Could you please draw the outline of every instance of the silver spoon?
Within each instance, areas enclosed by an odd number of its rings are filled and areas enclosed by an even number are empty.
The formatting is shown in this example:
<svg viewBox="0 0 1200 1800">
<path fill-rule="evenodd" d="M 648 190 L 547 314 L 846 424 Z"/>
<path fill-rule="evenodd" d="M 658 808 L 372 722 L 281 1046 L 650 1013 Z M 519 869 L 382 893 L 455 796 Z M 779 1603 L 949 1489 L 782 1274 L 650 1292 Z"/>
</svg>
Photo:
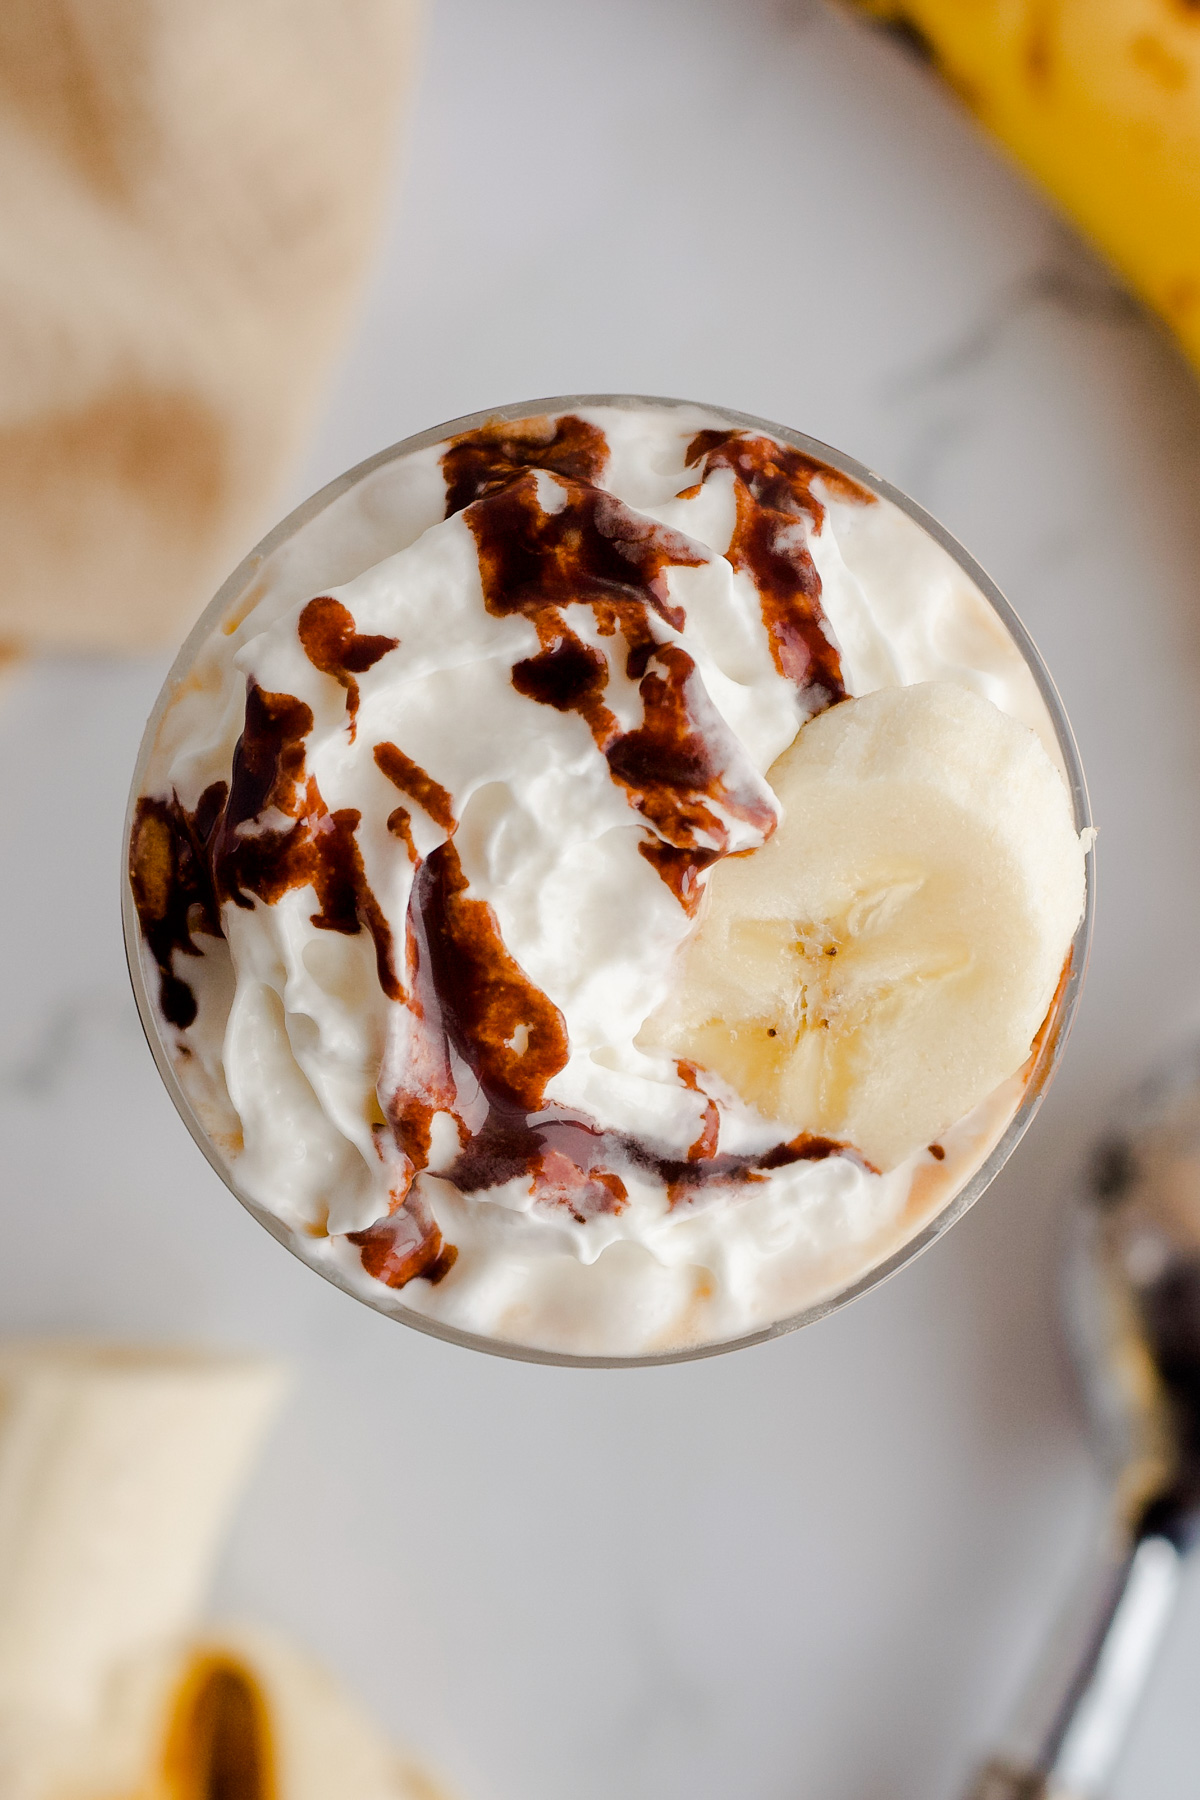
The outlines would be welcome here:
<svg viewBox="0 0 1200 1800">
<path fill-rule="evenodd" d="M 1200 1045 L 1138 1091 L 1095 1160 L 1084 1202 L 1078 1209 L 1068 1270 L 1067 1318 L 1097 1439 L 1113 1478 L 1113 1506 L 1096 1565 L 1077 1601 L 1063 1618 L 1000 1752 L 987 1761 L 970 1791 L 970 1800 L 1090 1800 L 1104 1792 L 1147 1680 L 1178 1591 L 1185 1556 L 1200 1534 Z"/>
</svg>

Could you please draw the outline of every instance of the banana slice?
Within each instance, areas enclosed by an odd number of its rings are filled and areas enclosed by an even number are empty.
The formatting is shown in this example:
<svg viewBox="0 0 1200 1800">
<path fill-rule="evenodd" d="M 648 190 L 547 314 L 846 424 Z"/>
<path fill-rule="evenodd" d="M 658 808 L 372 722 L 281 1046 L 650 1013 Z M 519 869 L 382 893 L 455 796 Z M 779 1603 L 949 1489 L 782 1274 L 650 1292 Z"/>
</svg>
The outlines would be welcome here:
<svg viewBox="0 0 1200 1800">
<path fill-rule="evenodd" d="M 767 775 L 784 808 L 784 821 L 761 851 L 714 868 L 700 924 L 681 950 L 676 990 L 643 1030 L 641 1042 L 707 1068 L 791 1135 L 805 1132 L 849 1142 L 878 1170 L 890 1169 L 932 1141 L 1022 1067 L 1050 1005 L 1084 904 L 1084 859 L 1063 780 L 1032 731 L 956 683 L 928 683 L 882 690 L 844 702 L 812 720 Z"/>
</svg>

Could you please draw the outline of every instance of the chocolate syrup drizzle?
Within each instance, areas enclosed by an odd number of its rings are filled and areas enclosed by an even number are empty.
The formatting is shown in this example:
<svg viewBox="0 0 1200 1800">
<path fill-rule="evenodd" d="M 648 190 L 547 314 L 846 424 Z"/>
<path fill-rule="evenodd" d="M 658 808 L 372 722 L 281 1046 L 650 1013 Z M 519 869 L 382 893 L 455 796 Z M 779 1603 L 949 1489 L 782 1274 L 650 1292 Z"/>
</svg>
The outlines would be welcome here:
<svg viewBox="0 0 1200 1800">
<path fill-rule="evenodd" d="M 356 809 L 328 810 L 305 760 L 314 714 L 303 701 L 250 684 L 229 786 L 213 784 L 189 813 L 178 800 L 139 799 L 131 844 L 131 878 L 143 934 L 159 968 L 163 1016 L 182 1031 L 196 1018 L 195 995 L 174 970 L 174 954 L 200 955 L 193 933 L 222 937 L 220 905 L 274 904 L 292 888 L 313 888 L 317 929 L 372 936 L 381 988 L 398 1005 L 379 1095 L 387 1123 L 374 1128 L 392 1183 L 389 1217 L 350 1237 L 369 1275 L 397 1289 L 416 1277 L 439 1282 L 456 1260 L 412 1180 L 429 1163 L 434 1116 L 446 1113 L 458 1130 L 459 1152 L 439 1176 L 468 1194 L 527 1179 L 539 1204 L 565 1209 L 577 1222 L 622 1210 L 629 1198 L 619 1168 L 640 1170 L 665 1186 L 672 1206 L 692 1204 L 705 1189 L 761 1181 L 771 1169 L 853 1151 L 831 1140 L 805 1135 L 758 1155 L 718 1155 L 719 1114 L 693 1063 L 676 1064 L 681 1081 L 705 1100 L 700 1133 L 683 1158 L 666 1156 L 638 1137 L 607 1130 L 545 1098 L 546 1084 L 568 1061 L 566 1022 L 509 954 L 490 904 L 471 896 L 454 843 L 453 797 L 393 742 L 374 746 L 375 763 L 411 805 L 396 806 L 387 823 L 414 865 L 400 978 L 390 929 L 364 875 Z M 609 450 L 601 429 L 573 415 L 486 427 L 455 440 L 443 456 L 448 516 L 461 510 L 477 544 L 485 605 L 496 616 L 524 615 L 536 628 L 539 650 L 513 666 L 513 686 L 529 700 L 581 716 L 646 831 L 640 850 L 690 914 L 700 901 L 702 872 L 729 849 L 731 819 L 769 836 L 776 816 L 733 736 L 709 701 L 691 656 L 667 636 L 685 623 L 666 581 L 669 568 L 703 564 L 709 552 L 598 488 Z M 823 517 L 812 479 L 865 503 L 873 496 L 809 457 L 748 433 L 702 432 L 689 445 L 688 462 L 733 471 L 738 516 L 728 558 L 756 580 L 775 664 L 816 711 L 845 696 L 837 653 L 824 631 L 819 579 L 797 525 Z M 399 640 L 359 634 L 348 608 L 326 595 L 305 606 L 297 630 L 310 661 L 344 688 L 351 737 L 357 728 L 358 681 Z M 568 623 L 573 608 L 588 607 L 597 637 L 621 640 L 624 674 L 638 685 L 642 723 L 624 731 L 605 701 L 610 661 Z M 447 835 L 423 860 L 410 827 L 414 806 Z M 549 512 L 539 500 L 539 470 L 559 489 Z"/>
<path fill-rule="evenodd" d="M 209 846 L 229 793 L 226 783 L 218 782 L 205 789 L 194 811 L 189 813 L 174 794 L 166 800 L 140 796 L 136 806 L 130 846 L 130 879 L 142 933 L 159 970 L 159 1005 L 166 1019 L 179 1030 L 185 1030 L 195 1021 L 197 1005 L 193 989 L 173 971 L 173 954 L 202 955 L 192 936 L 198 931 L 217 938 L 223 935 L 209 861 Z"/>
<path fill-rule="evenodd" d="M 389 742 L 383 742 L 375 746 L 374 758 L 378 767 L 398 789 L 415 801 L 449 836 L 457 829 L 450 794 L 395 745 Z"/>
<path fill-rule="evenodd" d="M 708 430 L 698 433 L 687 447 L 687 465 L 703 464 L 702 481 L 721 468 L 733 474 L 736 509 L 735 526 L 726 557 L 735 569 L 748 571 L 756 586 L 775 667 L 803 692 L 811 714 L 847 697 L 838 654 L 829 634 L 821 602 L 821 580 L 805 541 L 807 529 L 820 530 L 826 509 L 811 487 L 817 477 L 838 498 L 873 504 L 875 496 L 848 477 L 809 456 L 768 437 L 737 431 Z"/>
<path fill-rule="evenodd" d="M 380 986 L 391 1000 L 404 998 L 394 967 L 391 930 L 366 880 L 356 834 L 361 815 L 356 808 L 328 811 L 315 780 L 305 772 L 305 740 L 314 726 L 311 708 L 290 696 L 270 693 L 249 683 L 243 731 L 234 754 L 230 792 L 210 845 L 212 877 L 218 899 L 251 910 L 256 900 L 275 905 L 289 890 L 312 886 L 319 904 L 310 921 L 318 929 L 354 936 L 365 926 L 373 937 Z M 292 822 L 284 826 L 264 826 L 263 814 L 279 813 Z"/>
<path fill-rule="evenodd" d="M 457 1246 L 445 1243 L 426 1203 L 413 1191 L 403 1205 L 386 1219 L 363 1230 L 348 1233 L 346 1238 L 359 1249 L 361 1262 L 366 1273 L 389 1287 L 400 1288 L 419 1276 L 436 1286 L 455 1264 L 458 1254 Z"/>
<path fill-rule="evenodd" d="M 464 516 L 477 541 L 485 606 L 496 616 L 525 615 L 537 629 L 540 651 L 513 666 L 513 684 L 524 696 L 583 717 L 615 780 L 651 828 L 639 847 L 690 913 L 700 901 L 699 874 L 730 847 L 729 818 L 739 819 L 765 837 L 775 826 L 775 813 L 733 735 L 708 700 L 692 657 L 677 644 L 661 641 L 654 622 L 682 630 L 685 614 L 671 599 L 666 576 L 671 566 L 700 566 L 709 554 L 681 534 L 632 511 L 608 492 L 569 478 L 557 476 L 554 510 L 543 510 L 535 474 L 519 473 L 468 507 Z M 590 607 L 598 636 L 623 638 L 625 674 L 638 682 L 644 721 L 624 732 L 603 698 L 610 670 L 604 655 L 573 632 L 565 613 L 576 605 Z"/>
<path fill-rule="evenodd" d="M 603 430 L 575 415 L 563 415 L 556 420 L 546 417 L 490 424 L 455 439 L 441 459 L 447 490 L 446 519 L 527 469 L 540 469 L 583 482 L 599 484 L 607 466 L 610 452 Z"/>
<path fill-rule="evenodd" d="M 356 738 L 359 689 L 356 676 L 369 670 L 388 652 L 398 647 L 399 639 L 380 635 L 361 635 L 356 632 L 353 616 L 345 606 L 331 596 L 313 598 L 303 609 L 298 624 L 300 641 L 310 661 L 320 670 L 334 677 L 346 691 L 346 704 L 351 742 Z"/>
<path fill-rule="evenodd" d="M 715 1155 L 719 1120 L 716 1104 L 707 1095 L 702 1130 L 684 1159 L 664 1156 L 646 1141 L 604 1128 L 545 1098 L 546 1083 L 566 1064 L 569 1046 L 562 1014 L 525 976 L 505 946 L 491 906 L 469 896 L 456 849 L 449 840 L 428 857 L 417 873 L 409 914 L 410 1001 L 420 1026 L 406 1042 L 402 1077 L 385 1104 L 396 1139 L 415 1172 L 427 1165 L 433 1113 L 445 1111 L 458 1119 L 461 1150 L 442 1177 L 466 1193 L 482 1192 L 518 1178 L 529 1181 L 539 1204 L 562 1207 L 580 1224 L 600 1213 L 619 1213 L 627 1202 L 627 1188 L 617 1169 L 634 1166 L 667 1188 L 670 1205 L 693 1202 L 702 1188 L 759 1181 L 767 1170 L 844 1151 L 843 1145 L 805 1135 L 764 1155 Z M 455 1067 L 468 1071 L 467 1089 L 477 1082 L 485 1109 L 482 1119 L 467 1128 Z M 679 1063 L 680 1078 L 695 1092 L 702 1093 L 694 1064 Z"/>
</svg>

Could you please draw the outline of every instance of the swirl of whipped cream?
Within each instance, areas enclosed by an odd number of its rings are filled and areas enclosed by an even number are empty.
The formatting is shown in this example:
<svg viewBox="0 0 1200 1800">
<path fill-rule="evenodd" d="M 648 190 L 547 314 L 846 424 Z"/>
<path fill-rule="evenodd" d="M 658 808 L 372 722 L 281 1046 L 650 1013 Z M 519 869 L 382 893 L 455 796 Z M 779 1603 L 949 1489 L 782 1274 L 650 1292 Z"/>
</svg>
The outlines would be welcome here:
<svg viewBox="0 0 1200 1800">
<path fill-rule="evenodd" d="M 811 456 L 693 409 L 597 409 L 484 427 L 386 466 L 329 508 L 313 541 L 286 545 L 198 656 L 164 714 L 134 821 L 130 865 L 146 960 L 181 1083 L 239 1187 L 363 1290 L 385 1284 L 410 1307 L 472 1332 L 568 1353 L 633 1355 L 740 1335 L 799 1310 L 903 1242 L 976 1168 L 1018 1104 L 1013 1082 L 925 1154 L 881 1176 L 846 1144 L 787 1133 L 700 1068 L 644 1048 L 638 1035 L 664 998 L 715 862 L 762 846 L 780 816 L 766 773 L 807 719 L 848 695 L 936 678 L 974 687 L 1058 748 L 1028 667 L 996 616 L 951 558 L 899 510 Z"/>
</svg>

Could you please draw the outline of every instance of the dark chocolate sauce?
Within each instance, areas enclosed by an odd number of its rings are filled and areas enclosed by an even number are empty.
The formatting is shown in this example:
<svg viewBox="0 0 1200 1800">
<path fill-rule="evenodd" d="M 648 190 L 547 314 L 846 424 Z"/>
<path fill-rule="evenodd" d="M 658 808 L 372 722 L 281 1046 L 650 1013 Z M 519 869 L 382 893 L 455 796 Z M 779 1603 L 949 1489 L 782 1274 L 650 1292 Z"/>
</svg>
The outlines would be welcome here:
<svg viewBox="0 0 1200 1800">
<path fill-rule="evenodd" d="M 411 829 L 411 814 L 404 806 L 396 806 L 389 815 L 386 824 L 390 834 L 400 839 L 405 845 L 411 862 L 415 865 L 419 863 L 420 858 Z"/>
<path fill-rule="evenodd" d="M 365 926 L 374 941 L 379 982 L 391 999 L 404 998 L 393 968 L 391 931 L 366 879 L 356 834 L 361 817 L 356 809 L 327 810 L 314 778 L 305 775 L 305 741 L 314 724 L 310 707 L 291 696 L 271 693 L 249 683 L 243 731 L 234 753 L 231 783 L 210 785 L 191 814 L 173 794 L 168 800 L 139 798 L 131 836 L 130 877 L 141 928 L 160 971 L 160 1005 L 166 1019 L 182 1031 L 195 1020 L 195 993 L 172 969 L 173 952 L 199 955 L 192 933 L 221 937 L 220 906 L 225 900 L 249 910 L 256 901 L 273 905 L 291 888 L 312 885 L 319 904 L 311 922 L 320 929 L 353 936 Z"/>
<path fill-rule="evenodd" d="M 393 1215 L 363 1230 L 347 1233 L 349 1241 L 359 1248 L 362 1264 L 368 1274 L 392 1288 L 400 1288 L 419 1276 L 437 1285 L 457 1260 L 457 1248 L 445 1242 L 428 1209 L 416 1194 L 410 1194 L 406 1203 Z"/>
<path fill-rule="evenodd" d="M 470 897 L 454 843 L 447 841 L 429 856 L 416 877 L 415 902 L 424 915 L 433 979 L 444 1025 L 453 1046 L 470 1067 L 490 1101 L 530 1114 L 542 1108 L 547 1081 L 568 1062 L 568 1034 L 560 1011 L 527 978 L 505 946 L 493 909 L 486 902 Z"/>
<path fill-rule="evenodd" d="M 369 670 L 388 652 L 398 647 L 400 639 L 379 635 L 361 635 L 357 633 L 353 616 L 344 605 L 332 597 L 316 597 L 306 605 L 299 618 L 298 630 L 301 643 L 310 661 L 321 671 L 334 677 L 346 691 L 346 704 L 351 740 L 356 736 L 359 689 L 355 676 Z"/>
<path fill-rule="evenodd" d="M 239 825 L 253 823 L 268 809 L 296 820 L 304 811 L 305 741 L 313 727 L 313 715 L 307 704 L 289 695 L 270 693 L 250 681 L 247 691 L 243 730 L 234 751 L 230 792 L 222 822 L 222 831 L 232 833 Z"/>
<path fill-rule="evenodd" d="M 130 878 L 141 930 L 159 970 L 159 1003 L 165 1018 L 182 1031 L 195 1020 L 197 1007 L 193 990 L 173 970 L 173 954 L 202 955 L 193 938 L 197 931 L 216 938 L 223 935 L 216 896 L 213 891 L 209 865 L 211 839 L 228 795 L 223 781 L 207 788 L 190 814 L 173 794 L 169 800 L 138 798 L 130 843 Z"/>
<path fill-rule="evenodd" d="M 875 497 L 864 487 L 815 459 L 767 437 L 735 431 L 709 430 L 698 433 L 688 447 L 687 464 L 703 463 L 704 479 L 717 469 L 728 469 L 733 476 L 737 518 L 726 557 L 734 568 L 747 570 L 758 589 L 764 624 L 776 668 L 804 694 L 811 713 L 847 697 L 838 653 L 827 633 L 820 578 L 805 542 L 804 522 L 818 530 L 824 520 L 825 506 L 811 489 L 817 477 L 838 497 L 871 504 Z"/>
<path fill-rule="evenodd" d="M 508 483 L 517 472 L 537 468 L 588 483 L 598 483 L 602 478 L 610 455 L 604 431 L 574 415 L 563 415 L 555 421 L 546 416 L 511 423 L 497 422 L 456 438 L 441 459 L 447 489 L 446 518 L 483 496 Z"/>
<path fill-rule="evenodd" d="M 651 836 L 639 843 L 638 850 L 674 894 L 680 905 L 689 916 L 695 916 L 704 893 L 699 877 L 722 855 L 722 851 L 677 848 Z"/>
<path fill-rule="evenodd" d="M 446 1177 L 467 1192 L 479 1191 L 519 1177 L 532 1178 L 534 1197 L 547 1204 L 565 1204 L 579 1223 L 600 1211 L 618 1213 L 626 1203 L 626 1186 L 608 1164 L 632 1166 L 665 1187 L 670 1207 L 694 1203 L 703 1192 L 762 1181 L 765 1172 L 801 1161 L 817 1161 L 833 1155 L 849 1155 L 862 1162 L 846 1144 L 806 1134 L 759 1154 L 716 1154 L 710 1124 L 710 1101 L 701 1134 L 684 1158 L 666 1156 L 644 1140 L 616 1130 L 605 1130 L 555 1107 L 524 1121 L 494 1110 L 483 1130 L 474 1135 Z"/>
<path fill-rule="evenodd" d="M 627 1203 L 627 1188 L 617 1169 L 623 1166 L 641 1171 L 666 1189 L 670 1207 L 694 1203 L 705 1192 L 762 1181 L 765 1172 L 801 1161 L 821 1160 L 832 1155 L 857 1155 L 843 1143 L 807 1135 L 759 1154 L 716 1154 L 712 1120 L 716 1108 L 709 1100 L 701 1133 L 684 1158 L 667 1156 L 642 1139 L 617 1130 L 605 1130 L 552 1104 L 530 1117 L 509 1106 L 492 1104 L 483 1128 L 470 1135 L 459 1157 L 443 1177 L 467 1193 L 478 1192 L 519 1178 L 531 1181 L 533 1198 L 543 1205 L 564 1207 L 581 1224 L 600 1213 L 619 1213 Z"/>
<path fill-rule="evenodd" d="M 670 1207 L 693 1203 L 703 1191 L 718 1186 L 731 1186 L 761 1182 L 767 1172 L 803 1161 L 820 1161 L 835 1155 L 847 1157 L 871 1173 L 879 1173 L 848 1144 L 803 1132 L 795 1139 L 758 1154 L 722 1154 L 695 1157 L 690 1150 L 687 1161 L 656 1156 L 649 1158 L 635 1150 L 634 1160 L 640 1161 L 666 1186 Z"/>
<path fill-rule="evenodd" d="M 564 1020 L 548 998 L 527 978 L 505 946 L 491 905 L 470 897 L 455 846 L 448 840 L 430 855 L 417 871 L 409 910 L 408 954 L 411 1031 L 404 1045 L 402 1081 L 386 1102 L 387 1115 L 412 1175 L 427 1166 L 433 1114 L 442 1110 L 459 1119 L 461 1151 L 443 1177 L 467 1193 L 488 1189 L 519 1176 L 530 1180 L 538 1204 L 565 1206 L 580 1223 L 602 1211 L 619 1211 L 627 1199 L 620 1176 L 603 1166 L 601 1134 L 545 1103 L 545 1084 L 567 1063 L 568 1045 Z M 456 1065 L 469 1073 L 487 1111 L 473 1131 L 466 1128 L 450 1053 Z"/>
<path fill-rule="evenodd" d="M 655 621 L 682 629 L 685 615 L 671 599 L 666 577 L 670 566 L 701 566 L 708 554 L 688 538 L 629 509 L 610 495 L 576 481 L 559 479 L 563 505 L 549 512 L 541 507 L 536 478 L 526 472 L 468 508 L 465 516 L 478 544 L 485 605 L 497 617 L 520 613 L 534 621 L 542 649 L 513 668 L 514 687 L 529 698 L 582 715 L 631 805 L 654 828 L 639 848 L 690 913 L 699 901 L 699 876 L 729 845 L 728 816 L 750 824 L 765 836 L 775 827 L 775 813 L 747 765 L 739 778 L 740 747 L 704 692 L 692 658 L 677 644 L 658 641 Z M 605 658 L 570 629 L 563 614 L 572 605 L 590 605 L 600 636 L 624 636 L 626 675 L 638 681 L 644 722 L 625 733 L 601 698 L 609 675 Z"/>
<path fill-rule="evenodd" d="M 393 1142 L 402 1162 L 395 1194 L 402 1202 L 415 1175 L 428 1166 L 433 1116 L 444 1112 L 458 1123 L 460 1142 L 468 1133 L 459 1116 L 461 1107 L 440 1001 L 436 987 L 425 915 L 415 881 L 406 919 L 405 946 L 406 1001 L 403 1010 L 397 1014 L 378 1088 Z"/>
<path fill-rule="evenodd" d="M 270 693 L 251 683 L 248 689 L 244 727 L 234 755 L 231 786 L 224 813 L 214 834 L 211 855 L 212 877 L 218 899 L 251 909 L 256 900 L 273 905 L 294 887 L 313 886 L 319 905 L 310 921 L 319 929 L 355 936 L 365 925 L 373 938 L 380 984 L 390 999 L 401 999 L 404 993 L 394 971 L 391 931 L 366 878 L 356 835 L 361 816 L 355 808 L 328 811 L 315 779 L 305 773 L 305 741 L 314 724 L 310 707 L 290 696 Z M 282 827 L 263 826 L 262 815 L 275 812 L 292 822 Z"/>
<path fill-rule="evenodd" d="M 394 744 L 384 741 L 374 747 L 374 758 L 378 767 L 397 788 L 419 804 L 432 820 L 450 836 L 457 828 L 450 794 Z"/>
<path fill-rule="evenodd" d="M 710 1159 L 716 1154 L 719 1135 L 720 1115 L 716 1103 L 699 1085 L 697 1064 L 687 1060 L 677 1060 L 676 1065 L 677 1072 L 688 1090 L 702 1095 L 706 1102 L 701 1132 L 688 1151 L 688 1160 Z"/>
<path fill-rule="evenodd" d="M 822 526 L 825 515 L 824 503 L 810 490 L 813 481 L 819 479 L 828 492 L 840 500 L 864 505 L 875 504 L 876 497 L 870 489 L 828 464 L 769 437 L 733 429 L 699 431 L 689 443 L 684 462 L 689 466 L 708 458 L 707 467 L 722 466 L 733 467 L 738 476 L 754 488 L 755 498 L 776 510 L 786 511 L 797 505 L 808 513 L 816 530 Z M 717 451 L 723 454 L 715 463 L 712 459 Z"/>
<path fill-rule="evenodd" d="M 517 1178 L 530 1180 L 533 1197 L 543 1206 L 564 1208 L 580 1225 L 602 1213 L 617 1214 L 627 1205 L 627 1187 L 619 1175 L 604 1163 L 622 1149 L 615 1135 L 598 1131 L 588 1123 L 551 1108 L 533 1119 L 510 1107 L 493 1105 L 483 1127 L 470 1138 L 446 1177 L 467 1192 L 482 1191 Z"/>
<path fill-rule="evenodd" d="M 710 554 L 687 537 L 629 508 L 609 492 L 566 477 L 556 479 L 563 503 L 549 513 L 540 506 L 537 476 L 526 470 L 470 506 L 465 516 L 478 544 L 485 603 L 496 617 L 519 613 L 534 617 L 547 607 L 596 601 L 607 602 L 619 622 L 633 621 L 640 642 L 647 608 L 678 630 L 685 623 L 683 611 L 671 602 L 665 573 L 671 566 L 701 566 Z"/>
<path fill-rule="evenodd" d="M 693 878 L 729 847 L 729 829 L 714 803 L 725 813 L 753 826 L 765 839 L 776 828 L 776 812 L 748 768 L 740 781 L 735 773 L 740 749 L 706 694 L 691 657 L 676 644 L 657 647 L 639 688 L 644 710 L 642 726 L 614 738 L 605 749 L 612 774 L 627 790 L 631 804 L 657 828 L 657 843 L 690 853 Z M 649 857 L 678 895 L 678 890 L 653 855 Z M 643 843 L 643 855 L 652 848 Z"/>
<path fill-rule="evenodd" d="M 599 719 L 598 702 L 609 677 L 607 661 L 601 652 L 583 643 L 558 616 L 553 622 L 552 634 L 536 656 L 520 661 L 512 669 L 513 686 L 524 696 L 561 711 L 573 710 Z M 605 714 L 605 727 L 612 715 Z"/>
</svg>

